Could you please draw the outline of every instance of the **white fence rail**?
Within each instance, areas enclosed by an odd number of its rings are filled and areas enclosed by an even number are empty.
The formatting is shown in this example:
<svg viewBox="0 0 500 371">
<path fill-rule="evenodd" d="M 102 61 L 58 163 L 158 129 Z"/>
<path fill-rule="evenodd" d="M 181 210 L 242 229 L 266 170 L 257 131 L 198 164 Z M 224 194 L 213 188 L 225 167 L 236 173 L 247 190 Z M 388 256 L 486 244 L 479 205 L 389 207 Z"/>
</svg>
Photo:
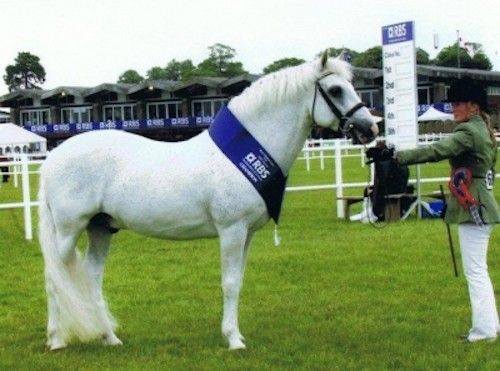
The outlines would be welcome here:
<svg viewBox="0 0 500 371">
<path fill-rule="evenodd" d="M 360 163 L 363 168 L 365 165 L 364 149 L 375 146 L 376 141 L 367 146 L 361 145 L 352 145 L 350 139 L 308 139 L 305 143 L 301 155 L 296 159 L 305 161 L 307 171 L 310 171 L 311 167 L 311 161 L 320 159 L 320 169 L 325 171 L 325 159 L 331 159 L 335 158 L 335 145 L 339 143 L 342 147 L 342 157 L 360 157 Z M 445 138 L 451 134 L 444 133 L 421 134 L 419 137 L 419 145 L 424 145 Z M 376 140 L 384 140 L 386 138 L 380 137 Z"/>
<path fill-rule="evenodd" d="M 302 151 L 303 153 L 297 160 L 306 160 L 306 169 L 310 172 L 310 160 L 319 158 L 321 169 L 324 170 L 324 159 L 329 158 L 334 158 L 335 179 L 334 183 L 318 185 L 298 186 L 290 186 L 285 189 L 290 192 L 335 189 L 337 201 L 337 218 L 345 218 L 342 197 L 344 196 L 343 191 L 344 188 L 363 188 L 369 185 L 373 185 L 374 175 L 374 168 L 372 164 L 371 169 L 370 182 L 356 182 L 344 183 L 342 177 L 342 158 L 359 156 L 361 160 L 361 166 L 365 166 L 365 161 L 364 148 L 375 146 L 376 140 L 367 146 L 361 145 L 352 145 L 348 139 L 336 139 L 324 140 L 321 139 L 317 140 L 307 140 Z M 417 183 L 417 198 L 421 193 L 419 188 L 421 183 L 432 183 L 448 181 L 450 177 L 437 177 L 435 178 L 427 178 L 409 179 L 409 183 L 413 184 Z M 419 136 L 419 141 L 418 145 L 424 145 L 434 141 L 441 140 L 451 134 L 426 134 Z M 328 155 L 327 152 L 333 152 L 333 155 Z M 500 174 L 496 174 L 496 178 L 500 178 Z M 497 136 L 497 142 L 500 142 L 500 138 Z M 416 174 L 420 173 L 418 168 Z M 376 138 L 382 140 L 385 138 Z M 314 152 L 316 156 L 311 155 Z"/>
<path fill-rule="evenodd" d="M 29 171 L 29 165 L 39 165 L 44 161 L 30 159 L 28 155 L 15 155 L 17 156 L 8 161 L 4 161 L 0 162 L 0 166 L 7 167 L 13 170 L 3 174 L 14 176 L 14 186 L 18 188 L 18 176 L 21 175 L 22 198 L 22 202 L 0 203 L 0 210 L 5 209 L 23 208 L 23 212 L 25 231 L 25 238 L 28 240 L 32 240 L 33 236 L 32 231 L 32 221 L 31 208 L 39 205 L 38 201 L 32 201 L 31 199 L 30 178 L 29 180 L 30 174 L 38 173 L 38 171 Z"/>
<path fill-rule="evenodd" d="M 303 155 L 298 160 L 306 160 L 307 168 L 310 171 L 310 161 L 314 159 L 319 159 L 321 163 L 321 168 L 324 169 L 324 160 L 327 158 L 334 158 L 335 182 L 330 184 L 299 186 L 292 186 L 286 187 L 286 191 L 291 192 L 335 189 L 337 200 L 337 217 L 343 219 L 344 215 L 343 201 L 341 200 L 344 188 L 362 188 L 373 184 L 374 172 L 374 168 L 372 164 L 371 169 L 370 182 L 349 182 L 345 183 L 343 180 L 342 159 L 346 157 L 360 156 L 362 167 L 365 163 L 364 150 L 365 146 L 361 145 L 352 145 L 349 140 L 341 139 L 334 140 L 309 140 L 306 144 L 303 150 Z M 15 158 L 7 162 L 0 162 L 0 167 L 8 166 L 11 170 L 8 174 L 13 176 L 14 180 L 14 186 L 18 188 L 18 176 L 21 176 L 22 196 L 22 202 L 14 202 L 0 203 L 0 212 L 4 209 L 8 209 L 23 208 L 25 231 L 25 238 L 31 241 L 33 237 L 32 230 L 32 221 L 31 208 L 39 205 L 38 201 L 31 201 L 30 174 L 39 174 L 39 170 L 33 171 L 28 170 L 30 166 L 43 164 L 43 160 L 38 160 L 30 159 L 29 155 L 16 155 Z M 447 181 L 450 178 L 444 177 L 432 178 L 410 179 L 409 183 L 426 183 Z M 426 143 L 443 138 L 443 136 L 424 136 L 420 143 Z M 417 190 L 418 196 L 421 192 Z M 495 175 L 499 178 L 500 174 Z"/>
</svg>

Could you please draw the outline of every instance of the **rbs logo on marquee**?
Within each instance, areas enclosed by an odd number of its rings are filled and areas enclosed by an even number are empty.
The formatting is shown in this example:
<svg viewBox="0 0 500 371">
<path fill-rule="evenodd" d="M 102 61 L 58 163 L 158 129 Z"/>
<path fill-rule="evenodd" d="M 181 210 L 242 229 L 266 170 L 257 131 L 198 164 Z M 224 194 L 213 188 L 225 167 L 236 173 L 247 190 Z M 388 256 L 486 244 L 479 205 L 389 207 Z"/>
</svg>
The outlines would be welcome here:
<svg viewBox="0 0 500 371">
<path fill-rule="evenodd" d="M 406 24 L 398 24 L 400 25 L 389 26 L 387 30 L 389 38 L 402 37 L 406 36 Z"/>
</svg>

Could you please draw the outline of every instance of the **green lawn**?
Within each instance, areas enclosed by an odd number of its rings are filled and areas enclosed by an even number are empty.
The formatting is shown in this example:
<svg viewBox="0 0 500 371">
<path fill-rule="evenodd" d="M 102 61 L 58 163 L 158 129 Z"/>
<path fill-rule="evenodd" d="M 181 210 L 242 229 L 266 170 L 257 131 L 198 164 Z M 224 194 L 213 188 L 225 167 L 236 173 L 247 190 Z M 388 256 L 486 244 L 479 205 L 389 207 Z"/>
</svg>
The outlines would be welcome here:
<svg viewBox="0 0 500 371">
<path fill-rule="evenodd" d="M 444 225 L 440 220 L 412 220 L 390 224 L 382 229 L 336 219 L 334 191 L 316 191 L 286 194 L 280 229 L 282 246 L 274 248 L 271 222 L 255 235 L 250 253 L 240 305 L 240 327 L 247 340 L 247 351 L 229 352 L 220 332 L 221 299 L 218 245 L 216 240 L 177 242 L 155 240 L 124 231 L 115 236 L 105 275 L 105 290 L 112 311 L 120 323 L 117 333 L 124 343 L 122 347 L 106 348 L 97 344 L 73 345 L 62 351 L 49 352 L 44 349 L 46 315 L 42 258 L 36 241 L 29 243 L 24 240 L 22 210 L 0 211 L 0 369 L 66 370 L 75 369 L 386 369 L 400 368 L 421 369 L 500 369 L 500 342 L 470 345 L 458 342 L 458 336 L 466 332 L 470 321 L 469 305 L 464 277 L 453 278 Z M 305 172 L 305 162 L 297 163 L 290 177 L 290 185 L 333 183 L 332 160 L 325 171 L 319 170 L 319 161 L 313 162 L 311 173 Z M 491 276 L 498 294 L 500 287 L 500 228 L 495 229 L 490 244 L 489 263 Z M 367 181 L 367 168 L 360 169 L 358 157 L 344 160 L 344 181 Z M 19 192 L 10 183 L 0 189 L 0 202 L 20 200 Z M 447 164 L 424 166 L 423 173 L 447 176 Z M 36 195 L 36 176 L 32 183 L 32 194 Z M 429 190 L 438 190 L 438 184 L 426 185 Z M 348 194 L 361 194 L 361 189 L 352 189 Z M 497 184 L 496 195 L 500 200 L 500 188 Z"/>
</svg>

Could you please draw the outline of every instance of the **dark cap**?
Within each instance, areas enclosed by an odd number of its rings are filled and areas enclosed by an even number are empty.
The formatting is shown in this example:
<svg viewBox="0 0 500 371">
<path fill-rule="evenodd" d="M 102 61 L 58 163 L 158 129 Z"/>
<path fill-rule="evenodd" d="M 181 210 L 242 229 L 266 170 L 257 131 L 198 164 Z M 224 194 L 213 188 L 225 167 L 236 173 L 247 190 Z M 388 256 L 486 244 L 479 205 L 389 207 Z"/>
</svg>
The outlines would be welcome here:
<svg viewBox="0 0 500 371">
<path fill-rule="evenodd" d="M 487 108 L 487 98 L 486 89 L 481 85 L 476 82 L 470 77 L 467 76 L 456 80 L 452 83 L 448 95 L 448 99 L 444 102 L 473 102 L 478 104 L 483 111 Z"/>
</svg>

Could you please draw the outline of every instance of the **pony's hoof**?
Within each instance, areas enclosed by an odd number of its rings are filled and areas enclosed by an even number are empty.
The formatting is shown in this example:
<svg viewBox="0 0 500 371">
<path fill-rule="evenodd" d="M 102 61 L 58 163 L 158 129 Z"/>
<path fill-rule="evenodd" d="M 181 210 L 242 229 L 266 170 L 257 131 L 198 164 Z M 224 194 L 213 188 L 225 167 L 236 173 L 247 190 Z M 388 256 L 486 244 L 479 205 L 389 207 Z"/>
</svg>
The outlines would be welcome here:
<svg viewBox="0 0 500 371">
<path fill-rule="evenodd" d="M 103 337 L 103 341 L 104 345 L 109 346 L 114 346 L 123 345 L 122 341 L 115 335 L 113 333 L 112 335 Z"/>
<path fill-rule="evenodd" d="M 246 345 L 240 340 L 239 339 L 231 343 L 229 347 L 229 350 L 239 350 L 246 349 Z"/>
<path fill-rule="evenodd" d="M 66 348 L 67 344 L 63 341 L 59 339 L 53 339 L 47 342 L 47 346 L 51 352 L 52 351 L 63 349 Z"/>
</svg>

